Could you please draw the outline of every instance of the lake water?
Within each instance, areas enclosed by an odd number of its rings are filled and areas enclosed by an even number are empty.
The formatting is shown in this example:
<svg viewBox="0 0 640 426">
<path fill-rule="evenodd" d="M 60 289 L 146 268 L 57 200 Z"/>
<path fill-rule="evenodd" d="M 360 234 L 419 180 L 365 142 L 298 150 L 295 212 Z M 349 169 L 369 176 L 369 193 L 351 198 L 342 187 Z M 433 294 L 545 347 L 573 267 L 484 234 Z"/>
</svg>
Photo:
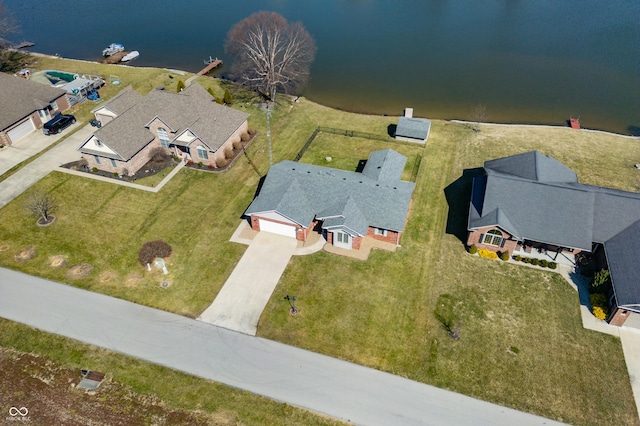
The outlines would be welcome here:
<svg viewBox="0 0 640 426">
<path fill-rule="evenodd" d="M 404 107 L 413 107 L 417 117 L 470 119 L 479 104 L 485 107 L 487 121 L 502 122 L 564 124 L 570 116 L 579 116 L 583 127 L 640 135 L 640 2 L 627 0 L 539 0 L 533 1 L 511 0 L 282 0 L 246 1 L 192 0 L 185 2 L 154 0 L 91 2 L 80 0 L 49 0 L 45 3 L 13 0 L 3 0 L 19 21 L 22 31 L 15 39 L 36 42 L 35 51 L 95 61 L 104 47 L 113 42 L 123 43 L 129 50 L 139 50 L 142 54 L 133 65 L 166 67 L 198 71 L 209 54 L 228 60 L 223 51 L 224 38 L 232 25 L 254 12 L 261 10 L 277 11 L 291 21 L 301 21 L 317 41 L 318 52 L 304 96 L 326 105 L 357 112 L 399 115 Z"/>
</svg>

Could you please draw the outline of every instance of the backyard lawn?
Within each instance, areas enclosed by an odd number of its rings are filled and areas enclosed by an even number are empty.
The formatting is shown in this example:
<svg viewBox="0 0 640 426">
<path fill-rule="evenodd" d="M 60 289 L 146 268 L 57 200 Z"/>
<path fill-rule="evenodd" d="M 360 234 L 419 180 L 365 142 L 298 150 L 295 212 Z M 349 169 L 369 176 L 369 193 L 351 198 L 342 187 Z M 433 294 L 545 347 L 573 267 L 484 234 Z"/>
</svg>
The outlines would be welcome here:
<svg viewBox="0 0 640 426">
<path fill-rule="evenodd" d="M 434 121 L 427 147 L 399 144 L 320 133 L 300 161 L 354 171 L 372 150 L 394 148 L 409 158 L 403 179 L 417 182 L 401 247 L 395 253 L 373 251 L 366 262 L 321 252 L 308 256 L 294 256 L 261 317 L 258 330 L 260 336 L 363 364 L 486 400 L 574 424 L 634 424 L 638 420 L 619 339 L 582 329 L 577 294 L 559 275 L 467 255 L 463 244 L 470 187 L 469 175 L 489 159 L 537 149 L 575 169 L 581 182 L 640 192 L 640 180 L 633 166 L 640 154 L 638 139 L 559 128 L 482 125 L 478 133 L 463 124 Z M 234 107 L 250 113 L 250 126 L 258 130 L 256 139 L 229 172 L 218 174 L 182 169 L 157 195 L 54 172 L 0 211 L 0 265 L 195 318 L 210 304 L 246 248 L 228 241 L 269 166 L 265 113 L 245 91 L 233 90 Z M 285 97 L 274 109 L 271 121 L 274 162 L 294 158 L 318 125 L 385 135 L 398 118 L 351 114 L 326 108 L 302 98 L 299 103 Z M 44 190 L 56 196 L 60 205 L 54 225 L 42 229 L 23 210 L 26 197 L 35 190 Z M 166 276 L 157 270 L 149 272 L 137 263 L 137 251 L 144 242 L 161 238 L 173 246 Z M 87 277 L 72 280 L 67 276 L 69 266 L 86 262 L 95 268 Z M 17 263 L 15 253 L 31 245 L 36 247 L 35 258 Z M 298 316 L 290 316 L 284 295 L 297 295 Z M 17 332 L 1 341 L 3 346 L 23 346 Z M 45 353 L 47 336 L 32 336 L 33 346 Z M 198 79 L 219 94 L 224 84 L 212 79 Z M 66 267 L 51 267 L 53 257 L 63 256 Z M 161 374 L 150 366 L 148 375 Z M 162 82 L 165 70 L 154 76 Z M 160 286 L 162 280 L 171 283 L 167 289 Z M 150 383 L 147 392 L 157 392 Z"/>
</svg>

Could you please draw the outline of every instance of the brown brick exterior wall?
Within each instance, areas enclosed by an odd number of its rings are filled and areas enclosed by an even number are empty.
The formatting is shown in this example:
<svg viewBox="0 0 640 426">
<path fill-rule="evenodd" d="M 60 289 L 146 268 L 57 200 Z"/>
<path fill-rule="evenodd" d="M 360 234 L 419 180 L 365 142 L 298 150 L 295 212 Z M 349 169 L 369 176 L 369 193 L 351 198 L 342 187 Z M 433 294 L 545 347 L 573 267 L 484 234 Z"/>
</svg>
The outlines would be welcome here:
<svg viewBox="0 0 640 426">
<path fill-rule="evenodd" d="M 266 218 L 254 215 L 252 215 L 251 218 L 251 222 L 250 222 L 252 230 L 256 231 L 260 231 L 260 219 L 293 227 L 295 227 L 296 231 L 296 240 L 301 241 L 306 241 L 316 222 L 314 221 L 310 226 L 305 228 L 297 225 L 293 225 L 289 223 L 284 222 Z"/>
<path fill-rule="evenodd" d="M 614 313 L 610 316 L 609 320 L 609 324 L 612 325 L 617 326 L 621 326 L 623 325 L 630 314 L 630 312 L 621 308 L 617 308 Z"/>
<path fill-rule="evenodd" d="M 481 228 L 475 231 L 470 231 L 468 235 L 467 245 L 470 246 L 475 245 L 479 249 L 486 249 L 495 252 L 503 252 L 507 251 L 511 255 L 515 249 L 517 244 L 517 240 L 513 239 L 511 235 L 496 227 L 489 227 Z M 504 239 L 502 246 L 498 246 L 481 243 L 481 237 L 483 241 L 487 231 L 495 230 L 499 231 Z"/>
<path fill-rule="evenodd" d="M 359 250 L 360 249 L 363 238 L 364 237 L 353 237 L 352 240 L 352 249 L 357 250 Z"/>
<path fill-rule="evenodd" d="M 400 237 L 400 233 L 395 231 L 387 230 L 387 235 L 385 236 L 376 234 L 375 231 L 376 228 L 370 226 L 367 231 L 366 237 L 372 238 L 376 240 L 399 245 Z"/>
<path fill-rule="evenodd" d="M 83 154 L 80 156 L 87 161 L 87 164 L 90 169 L 94 167 L 100 170 L 108 172 L 117 172 L 120 174 L 125 174 L 132 175 L 136 172 L 149 161 L 152 149 L 160 147 L 160 143 L 156 140 L 150 143 L 139 152 L 131 159 L 125 162 L 116 160 L 116 168 L 113 167 L 109 158 L 104 157 L 100 157 L 101 164 L 97 164 L 93 155 Z"/>
</svg>

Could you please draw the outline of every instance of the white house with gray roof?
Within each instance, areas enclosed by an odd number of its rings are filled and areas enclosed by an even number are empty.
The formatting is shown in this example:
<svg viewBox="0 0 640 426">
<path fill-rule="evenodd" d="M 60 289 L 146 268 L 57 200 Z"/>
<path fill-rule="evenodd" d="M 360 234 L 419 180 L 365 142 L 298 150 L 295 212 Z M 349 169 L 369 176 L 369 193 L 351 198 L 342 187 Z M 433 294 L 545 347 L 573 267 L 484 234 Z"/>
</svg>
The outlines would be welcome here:
<svg viewBox="0 0 640 426">
<path fill-rule="evenodd" d="M 484 162 L 484 175 L 474 179 L 468 221 L 468 237 L 467 244 L 496 251 L 512 253 L 522 247 L 529 247 L 561 253 L 595 252 L 604 251 L 613 287 L 610 303 L 612 309 L 608 322 L 620 326 L 634 313 L 639 316 L 636 320 L 640 323 L 640 194 L 579 183 L 575 172 L 551 157 L 533 151 L 512 156 Z"/>
<path fill-rule="evenodd" d="M 371 238 L 399 245 L 415 184 L 400 180 L 407 158 L 390 149 L 372 152 L 361 173 L 341 170 L 290 161 L 284 161 L 272 166 L 258 195 L 245 212 L 254 230 L 271 232 L 306 241 L 311 232 L 322 232 L 329 243 L 345 249 L 359 249 L 363 238 Z"/>
<path fill-rule="evenodd" d="M 226 157 L 236 141 L 240 141 L 243 134 L 247 133 L 247 124 L 248 114 L 216 103 L 212 96 L 196 82 L 179 93 L 174 93 L 162 90 L 154 90 L 145 96 L 140 95 L 130 87 L 124 90 L 112 99 L 93 111 L 95 116 L 103 125 L 78 147 L 89 167 L 121 174 L 132 175 L 148 162 L 154 148 L 162 148 L 176 156 L 195 163 L 202 163 L 203 167 L 215 167 L 226 163 Z"/>
</svg>

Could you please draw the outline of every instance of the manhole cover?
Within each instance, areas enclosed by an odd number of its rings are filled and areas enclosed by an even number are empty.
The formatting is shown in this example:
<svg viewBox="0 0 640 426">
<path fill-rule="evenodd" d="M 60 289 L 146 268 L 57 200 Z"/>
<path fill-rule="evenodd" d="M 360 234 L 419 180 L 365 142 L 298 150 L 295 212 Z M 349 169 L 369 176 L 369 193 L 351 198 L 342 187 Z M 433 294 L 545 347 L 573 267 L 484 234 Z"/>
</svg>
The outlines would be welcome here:
<svg viewBox="0 0 640 426">
<path fill-rule="evenodd" d="M 170 284 L 168 281 L 165 281 L 161 282 L 160 286 L 163 288 L 167 288 L 171 285 Z"/>
</svg>

